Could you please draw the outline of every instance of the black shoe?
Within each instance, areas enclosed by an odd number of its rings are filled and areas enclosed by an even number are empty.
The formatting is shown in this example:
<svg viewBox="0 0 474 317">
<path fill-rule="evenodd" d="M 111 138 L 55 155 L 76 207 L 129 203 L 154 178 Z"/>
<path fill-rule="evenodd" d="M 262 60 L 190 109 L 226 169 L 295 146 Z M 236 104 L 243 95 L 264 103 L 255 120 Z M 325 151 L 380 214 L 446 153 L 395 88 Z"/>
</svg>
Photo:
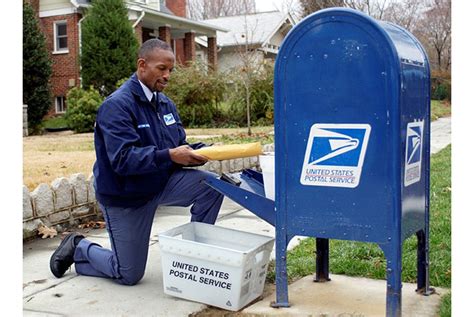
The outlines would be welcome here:
<svg viewBox="0 0 474 317">
<path fill-rule="evenodd" d="M 67 270 L 74 262 L 73 257 L 76 247 L 80 240 L 81 240 L 85 237 L 78 233 L 71 233 L 65 237 L 56 250 L 52 255 L 50 261 L 50 269 L 54 276 L 58 278 L 62 277 Z"/>
</svg>

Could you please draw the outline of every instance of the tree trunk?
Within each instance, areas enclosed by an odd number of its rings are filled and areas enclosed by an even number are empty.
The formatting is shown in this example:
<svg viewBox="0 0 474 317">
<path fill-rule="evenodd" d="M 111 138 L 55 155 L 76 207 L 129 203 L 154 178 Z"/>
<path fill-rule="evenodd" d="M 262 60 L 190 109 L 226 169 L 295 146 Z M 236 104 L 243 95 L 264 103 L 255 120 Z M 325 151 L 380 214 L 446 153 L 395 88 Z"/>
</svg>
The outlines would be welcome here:
<svg viewBox="0 0 474 317">
<path fill-rule="evenodd" d="M 251 124 L 250 107 L 250 91 L 248 85 L 245 85 L 246 95 L 247 120 L 248 134 L 250 137 L 252 133 L 251 130 Z"/>
</svg>

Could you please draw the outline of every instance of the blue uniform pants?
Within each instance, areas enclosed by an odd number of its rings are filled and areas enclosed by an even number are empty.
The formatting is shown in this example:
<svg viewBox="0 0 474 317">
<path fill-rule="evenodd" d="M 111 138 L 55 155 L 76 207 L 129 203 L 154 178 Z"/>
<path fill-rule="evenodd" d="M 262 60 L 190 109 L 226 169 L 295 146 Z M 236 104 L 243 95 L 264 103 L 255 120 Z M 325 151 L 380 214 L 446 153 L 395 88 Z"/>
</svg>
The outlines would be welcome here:
<svg viewBox="0 0 474 317">
<path fill-rule="evenodd" d="M 111 250 L 104 248 L 97 244 L 85 239 L 81 240 L 77 247 L 74 255 L 75 269 L 78 274 L 83 275 L 110 278 L 121 284 L 134 285 L 143 277 L 147 260 L 151 229 L 155 212 L 159 205 L 187 207 L 191 205 L 191 221 L 215 224 L 224 196 L 201 181 L 210 175 L 216 175 L 208 172 L 191 169 L 181 169 L 172 174 L 163 192 L 155 197 L 143 206 L 130 208 L 124 208 L 99 204 L 104 216 L 111 243 Z"/>
</svg>

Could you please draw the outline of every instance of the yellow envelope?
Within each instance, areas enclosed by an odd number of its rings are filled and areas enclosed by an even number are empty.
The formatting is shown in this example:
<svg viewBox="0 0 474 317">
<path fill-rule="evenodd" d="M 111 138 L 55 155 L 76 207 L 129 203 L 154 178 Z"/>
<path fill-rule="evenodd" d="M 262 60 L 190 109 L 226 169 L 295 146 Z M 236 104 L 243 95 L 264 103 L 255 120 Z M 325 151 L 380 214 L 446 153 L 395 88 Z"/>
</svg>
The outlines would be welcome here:
<svg viewBox="0 0 474 317">
<path fill-rule="evenodd" d="M 194 152 L 206 157 L 210 160 L 223 160 L 255 156 L 262 154 L 262 146 L 260 142 L 255 142 L 257 143 L 239 144 L 226 145 L 216 146 L 212 146 L 199 149 L 195 150 Z"/>
</svg>

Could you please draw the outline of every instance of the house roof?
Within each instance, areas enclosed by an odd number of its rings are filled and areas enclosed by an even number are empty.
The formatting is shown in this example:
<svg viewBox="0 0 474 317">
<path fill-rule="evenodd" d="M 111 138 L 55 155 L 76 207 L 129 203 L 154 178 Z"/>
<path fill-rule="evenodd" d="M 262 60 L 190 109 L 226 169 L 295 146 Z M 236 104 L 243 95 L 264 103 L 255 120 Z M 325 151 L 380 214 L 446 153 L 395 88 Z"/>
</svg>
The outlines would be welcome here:
<svg viewBox="0 0 474 317">
<path fill-rule="evenodd" d="M 262 12 L 251 14 L 235 16 L 223 17 L 213 19 L 203 20 L 204 23 L 229 30 L 230 31 L 225 33 L 218 30 L 217 35 L 217 45 L 222 47 L 249 44 L 254 44 L 265 45 L 284 23 L 288 23 L 294 26 L 295 22 L 291 15 L 277 11 L 272 11 L 268 12 Z"/>
<path fill-rule="evenodd" d="M 197 36 L 205 35 L 206 36 L 215 36 L 217 30 L 220 33 L 225 34 L 228 30 L 219 26 L 212 25 L 204 22 L 205 21 L 197 21 L 177 16 L 172 14 L 168 14 L 153 8 L 149 6 L 137 3 L 129 3 L 127 7 L 132 10 L 145 13 L 145 21 L 144 26 L 157 28 L 162 25 L 169 25 L 173 28 L 177 30 L 181 30 L 186 31 L 191 30 L 195 32 Z"/>
<path fill-rule="evenodd" d="M 183 33 L 191 30 L 195 32 L 197 36 L 205 35 L 206 36 L 215 36 L 217 30 L 223 34 L 229 30 L 222 27 L 208 24 L 203 21 L 196 21 L 174 15 L 163 3 L 160 7 L 160 10 L 146 3 L 131 0 L 129 1 L 125 1 L 127 8 L 138 13 L 136 18 L 140 20 L 140 14 L 144 14 L 144 26 L 157 28 L 163 25 L 169 25 L 174 29 L 173 32 L 179 32 Z M 91 5 L 89 0 L 71 0 L 72 3 L 79 7 L 83 7 L 87 8 Z"/>
</svg>

